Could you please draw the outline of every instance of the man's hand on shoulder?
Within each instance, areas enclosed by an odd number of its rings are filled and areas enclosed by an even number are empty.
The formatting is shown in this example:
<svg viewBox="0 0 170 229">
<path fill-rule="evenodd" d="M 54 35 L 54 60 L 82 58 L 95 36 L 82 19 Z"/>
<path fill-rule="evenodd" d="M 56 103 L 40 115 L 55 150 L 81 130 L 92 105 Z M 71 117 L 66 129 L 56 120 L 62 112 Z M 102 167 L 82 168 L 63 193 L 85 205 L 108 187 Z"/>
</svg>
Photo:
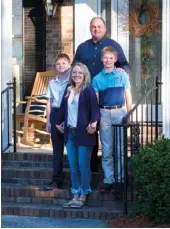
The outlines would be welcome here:
<svg viewBox="0 0 170 229">
<path fill-rule="evenodd" d="M 119 72 L 124 72 L 124 69 L 119 67 L 120 68 L 116 68 L 116 71 Z"/>
</svg>

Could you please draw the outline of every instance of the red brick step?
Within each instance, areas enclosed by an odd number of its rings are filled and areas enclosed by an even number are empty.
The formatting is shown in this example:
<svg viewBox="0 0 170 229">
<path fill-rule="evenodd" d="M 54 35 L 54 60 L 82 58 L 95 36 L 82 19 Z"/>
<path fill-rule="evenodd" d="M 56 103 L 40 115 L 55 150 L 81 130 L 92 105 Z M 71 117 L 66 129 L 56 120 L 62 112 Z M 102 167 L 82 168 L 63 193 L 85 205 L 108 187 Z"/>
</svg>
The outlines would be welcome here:
<svg viewBox="0 0 170 229">
<path fill-rule="evenodd" d="M 52 170 L 51 168 L 35 167 L 24 167 L 20 168 L 16 167 L 3 167 L 2 170 L 1 175 L 1 179 L 3 183 L 14 183 L 27 184 L 38 185 L 42 185 L 47 182 L 51 180 L 52 176 Z M 100 182 L 102 181 L 103 177 L 103 173 L 92 173 L 92 188 L 93 188 L 97 187 Z M 65 168 L 64 169 L 64 185 L 68 186 L 70 177 L 69 170 L 70 169 Z"/>
<path fill-rule="evenodd" d="M 31 203 L 52 204 L 62 204 L 72 198 L 72 194 L 71 194 L 69 189 L 55 189 L 51 191 L 40 191 L 38 186 L 29 185 L 7 184 L 2 183 L 1 190 L 2 197 L 2 201 L 14 202 L 23 203 L 21 202 Z M 87 204 L 89 206 L 97 206 L 112 207 L 116 204 L 120 204 L 122 202 L 116 200 L 115 197 L 114 193 L 107 193 L 101 194 L 96 190 L 92 190 L 92 194 L 91 192 L 88 197 Z"/>
<path fill-rule="evenodd" d="M 37 204 L 30 203 L 32 204 L 24 203 L 20 203 L 2 202 L 1 206 L 2 210 L 1 211 L 2 215 L 10 215 L 31 216 L 45 217 L 60 218 L 80 218 L 93 219 L 110 220 L 121 215 L 122 215 L 122 211 L 116 206 L 116 209 L 112 207 L 113 208 L 101 207 L 90 207 L 86 206 L 81 209 L 65 209 L 61 207 L 63 206 L 52 204 L 53 205 L 40 204 L 35 203 Z"/>
</svg>

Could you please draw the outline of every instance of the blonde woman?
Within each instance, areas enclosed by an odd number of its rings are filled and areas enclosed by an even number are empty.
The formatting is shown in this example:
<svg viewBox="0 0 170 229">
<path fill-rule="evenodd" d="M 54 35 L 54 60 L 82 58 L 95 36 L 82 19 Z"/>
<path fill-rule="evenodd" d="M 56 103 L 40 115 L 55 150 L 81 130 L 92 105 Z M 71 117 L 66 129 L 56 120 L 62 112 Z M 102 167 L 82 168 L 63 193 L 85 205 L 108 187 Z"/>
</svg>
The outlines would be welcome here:
<svg viewBox="0 0 170 229">
<path fill-rule="evenodd" d="M 61 122 L 64 121 L 64 135 L 69 163 L 71 176 L 71 190 L 73 195 L 73 199 L 63 205 L 63 207 L 80 208 L 84 206 L 87 196 L 91 191 L 90 185 L 91 181 L 91 175 L 90 162 L 92 150 L 96 142 L 95 134 L 97 126 L 97 122 L 100 118 L 100 112 L 96 96 L 94 90 L 90 84 L 90 77 L 89 72 L 87 68 L 84 64 L 78 62 L 74 64 L 71 70 L 70 77 L 70 85 L 67 90 L 67 93 L 62 102 L 61 111 Z M 62 125 L 56 125 L 58 129 L 62 130 Z"/>
</svg>

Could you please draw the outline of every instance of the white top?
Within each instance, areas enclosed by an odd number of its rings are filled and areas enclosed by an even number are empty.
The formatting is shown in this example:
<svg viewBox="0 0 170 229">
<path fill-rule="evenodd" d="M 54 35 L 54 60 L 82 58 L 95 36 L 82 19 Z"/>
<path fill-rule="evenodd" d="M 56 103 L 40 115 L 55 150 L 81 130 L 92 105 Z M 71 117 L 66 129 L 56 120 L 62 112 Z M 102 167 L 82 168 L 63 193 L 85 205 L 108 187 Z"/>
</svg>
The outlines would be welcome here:
<svg viewBox="0 0 170 229">
<path fill-rule="evenodd" d="M 67 125 L 72 125 L 70 126 L 76 127 L 77 125 L 78 113 L 79 97 L 80 93 L 74 94 L 73 89 L 70 93 L 68 100 L 68 116 Z"/>
</svg>

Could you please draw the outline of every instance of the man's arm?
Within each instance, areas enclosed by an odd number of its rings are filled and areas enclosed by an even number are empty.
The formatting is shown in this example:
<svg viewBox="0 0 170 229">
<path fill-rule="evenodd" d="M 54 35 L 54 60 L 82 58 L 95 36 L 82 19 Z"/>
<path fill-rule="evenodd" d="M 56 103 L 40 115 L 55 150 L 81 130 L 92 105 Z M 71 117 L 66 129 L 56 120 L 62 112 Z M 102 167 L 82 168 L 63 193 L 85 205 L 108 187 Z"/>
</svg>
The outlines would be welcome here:
<svg viewBox="0 0 170 229">
<path fill-rule="evenodd" d="M 92 133 L 96 132 L 97 126 L 97 121 L 101 120 L 100 119 L 100 111 L 97 99 L 96 94 L 93 88 L 94 87 L 88 87 L 88 90 L 86 95 L 89 101 L 89 105 L 90 105 L 89 107 L 91 116 L 90 118 L 90 122 L 87 128 L 87 130 L 89 134 L 94 134 Z"/>
<path fill-rule="evenodd" d="M 131 110 L 132 106 L 132 98 L 131 94 L 130 89 L 126 89 L 125 92 L 126 105 L 127 111 L 128 112 Z"/>
<path fill-rule="evenodd" d="M 99 92 L 95 92 L 96 94 L 97 100 L 99 104 Z"/>
<path fill-rule="evenodd" d="M 92 86 L 95 92 L 97 99 L 97 100 L 99 104 L 99 87 L 98 89 L 97 80 L 95 76 L 92 81 Z"/>
<path fill-rule="evenodd" d="M 76 51 L 72 64 L 75 64 L 77 62 L 81 62 L 81 50 L 80 45 L 79 45 Z"/>
<path fill-rule="evenodd" d="M 128 62 L 126 58 L 123 50 L 121 46 L 118 44 L 117 50 L 118 54 L 118 58 L 117 61 L 118 66 L 115 67 L 118 67 L 123 68 L 128 75 L 130 68 L 130 67 Z"/>
</svg>

